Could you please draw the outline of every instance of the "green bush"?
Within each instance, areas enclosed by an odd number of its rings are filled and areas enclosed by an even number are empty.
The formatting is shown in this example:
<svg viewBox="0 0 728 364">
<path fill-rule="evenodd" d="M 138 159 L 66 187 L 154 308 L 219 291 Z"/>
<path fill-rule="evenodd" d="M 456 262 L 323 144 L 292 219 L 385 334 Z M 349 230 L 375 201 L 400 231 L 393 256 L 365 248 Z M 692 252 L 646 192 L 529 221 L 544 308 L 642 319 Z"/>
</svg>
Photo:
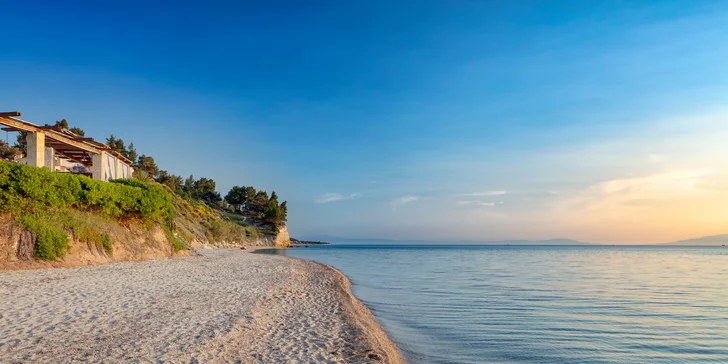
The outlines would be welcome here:
<svg viewBox="0 0 728 364">
<path fill-rule="evenodd" d="M 85 176 L 62 173 L 54 173 L 47 169 L 5 162 L 0 162 L 0 212 L 18 213 L 49 208 L 64 208 L 71 207 L 83 210 L 98 211 L 113 217 L 136 217 L 148 220 L 170 222 L 174 219 L 174 210 L 171 194 L 158 185 L 130 179 L 115 180 L 110 183 L 94 180 Z"/>
<path fill-rule="evenodd" d="M 104 250 L 108 255 L 112 255 L 113 253 L 113 249 L 110 237 L 108 234 L 104 234 L 103 233 L 101 241 L 102 239 L 101 245 Z"/>
<path fill-rule="evenodd" d="M 164 225 L 163 224 L 163 229 L 172 243 L 174 248 L 174 252 L 178 252 L 182 250 L 188 249 L 186 245 L 174 235 L 170 228 Z"/>
<path fill-rule="evenodd" d="M 64 255 L 69 248 L 68 235 L 67 231 L 71 231 L 76 240 L 94 243 L 108 254 L 112 254 L 113 250 L 112 243 L 109 235 L 99 230 L 98 218 L 90 219 L 80 211 L 85 211 L 109 218 L 138 218 L 143 226 L 150 226 L 159 221 L 167 230 L 174 219 L 173 196 L 160 185 L 131 179 L 123 179 L 106 182 L 94 180 L 85 176 L 63 173 L 54 173 L 47 169 L 0 161 L 0 212 L 19 214 L 19 221 L 27 230 L 36 233 L 35 258 L 40 259 L 53 260 Z M 169 234 L 177 251 L 187 247 L 173 236 L 170 230 Z"/>
<path fill-rule="evenodd" d="M 69 249 L 68 233 L 61 228 L 56 220 L 50 215 L 43 213 L 29 213 L 23 215 L 19 218 L 19 222 L 29 231 L 35 233 L 36 239 L 34 250 L 34 255 L 36 259 L 49 260 L 54 260 L 58 257 L 62 257 Z"/>
</svg>

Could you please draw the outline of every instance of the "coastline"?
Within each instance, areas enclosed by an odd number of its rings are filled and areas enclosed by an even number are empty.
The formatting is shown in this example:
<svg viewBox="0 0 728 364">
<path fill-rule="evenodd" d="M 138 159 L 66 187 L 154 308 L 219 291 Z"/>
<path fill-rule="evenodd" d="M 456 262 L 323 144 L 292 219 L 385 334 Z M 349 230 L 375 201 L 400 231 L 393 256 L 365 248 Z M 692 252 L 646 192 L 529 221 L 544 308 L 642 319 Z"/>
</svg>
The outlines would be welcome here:
<svg viewBox="0 0 728 364">
<path fill-rule="evenodd" d="M 397 346 L 379 324 L 374 316 L 365 304 L 360 301 L 353 293 L 351 289 L 351 283 L 347 276 L 333 267 L 325 264 L 311 261 L 312 263 L 320 265 L 331 271 L 332 274 L 336 275 L 340 283 L 340 288 L 343 292 L 342 300 L 346 308 L 347 312 L 356 325 L 360 327 L 364 335 L 369 341 L 375 353 L 379 353 L 383 362 L 397 364 L 404 363 L 404 359 L 401 355 Z"/>
<path fill-rule="evenodd" d="M 229 249 L 202 251 L 200 256 L 183 257 L 159 261 L 114 263 L 75 268 L 10 271 L 0 271 L 0 293 L 6 298 L 0 304 L 0 361 L 42 361 L 46 362 L 91 361 L 179 361 L 222 362 L 239 360 L 244 363 L 286 362 L 379 363 L 403 363 L 395 345 L 377 323 L 370 311 L 352 294 L 348 278 L 337 270 L 322 264 L 297 258 L 250 253 Z"/>
</svg>

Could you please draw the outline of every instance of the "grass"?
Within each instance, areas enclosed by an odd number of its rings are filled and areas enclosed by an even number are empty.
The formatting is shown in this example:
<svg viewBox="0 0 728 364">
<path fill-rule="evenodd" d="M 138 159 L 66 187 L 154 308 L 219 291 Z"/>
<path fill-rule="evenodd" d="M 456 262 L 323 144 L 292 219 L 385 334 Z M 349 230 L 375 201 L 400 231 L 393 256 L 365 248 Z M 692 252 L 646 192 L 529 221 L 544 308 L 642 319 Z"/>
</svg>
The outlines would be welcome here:
<svg viewBox="0 0 728 364">
<path fill-rule="evenodd" d="M 27 229 L 35 234 L 35 238 L 34 255 L 36 259 L 47 260 L 53 260 L 66 254 L 70 247 L 69 242 L 68 233 L 62 229 L 52 216 L 44 213 L 30 213 L 21 215 L 18 222 Z"/>
<path fill-rule="evenodd" d="M 34 255 L 36 259 L 45 260 L 55 260 L 65 255 L 69 249 L 69 234 L 74 240 L 94 245 L 108 255 L 113 255 L 113 246 L 110 235 L 102 229 L 104 222 L 103 218 L 91 213 L 68 209 L 60 210 L 37 211 L 22 214 L 18 217 L 18 221 L 25 229 L 34 233 L 36 237 Z"/>
</svg>

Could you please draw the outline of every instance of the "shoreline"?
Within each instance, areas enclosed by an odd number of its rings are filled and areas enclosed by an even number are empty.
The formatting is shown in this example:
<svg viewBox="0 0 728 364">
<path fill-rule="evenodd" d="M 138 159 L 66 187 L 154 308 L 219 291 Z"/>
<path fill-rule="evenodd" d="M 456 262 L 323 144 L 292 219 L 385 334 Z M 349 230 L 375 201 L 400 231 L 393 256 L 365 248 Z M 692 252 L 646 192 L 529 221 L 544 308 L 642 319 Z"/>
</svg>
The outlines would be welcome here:
<svg viewBox="0 0 728 364">
<path fill-rule="evenodd" d="M 349 315 L 362 330 L 374 348 L 376 352 L 382 353 L 381 358 L 385 363 L 404 363 L 404 359 L 400 353 L 398 347 L 387 333 L 383 329 L 367 306 L 354 295 L 351 289 L 351 283 L 347 276 L 338 270 L 328 265 L 313 261 L 308 261 L 322 266 L 326 268 L 340 280 L 342 289 L 345 295 L 345 303 L 348 307 Z M 300 258 L 289 257 L 289 258 L 300 259 Z"/>
<path fill-rule="evenodd" d="M 371 344 L 375 353 L 381 353 L 380 356 L 383 363 L 401 364 L 405 363 L 404 359 L 400 352 L 398 347 L 378 322 L 370 309 L 353 294 L 351 281 L 344 273 L 329 265 L 311 260 L 285 255 L 274 255 L 294 260 L 320 266 L 327 270 L 337 278 L 339 284 L 337 288 L 341 292 L 335 292 L 342 295 L 341 302 L 345 304 L 347 314 L 350 318 L 363 332 Z M 269 255 L 258 251 L 262 250 L 285 250 L 291 248 L 275 247 L 248 247 L 250 254 Z"/>
<path fill-rule="evenodd" d="M 0 304 L 0 362 L 33 361 L 56 362 L 81 361 L 198 361 L 203 362 L 238 361 L 245 363 L 285 362 L 376 363 L 404 363 L 397 347 L 379 325 L 367 307 L 352 294 L 350 281 L 344 274 L 324 264 L 297 258 L 244 252 L 235 249 L 201 251 L 201 255 L 156 261 L 112 263 L 85 267 L 12 271 L 0 270 L 0 295 L 6 297 Z"/>
</svg>

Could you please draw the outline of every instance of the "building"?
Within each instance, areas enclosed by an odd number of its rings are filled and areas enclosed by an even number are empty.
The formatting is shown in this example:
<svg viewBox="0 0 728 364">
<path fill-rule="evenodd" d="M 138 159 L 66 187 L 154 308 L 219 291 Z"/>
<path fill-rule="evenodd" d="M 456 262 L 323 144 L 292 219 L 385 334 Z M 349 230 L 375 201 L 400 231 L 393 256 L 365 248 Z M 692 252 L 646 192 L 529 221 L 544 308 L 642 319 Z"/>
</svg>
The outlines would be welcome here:
<svg viewBox="0 0 728 364">
<path fill-rule="evenodd" d="M 0 112 L 0 125 L 6 126 L 1 130 L 27 133 L 27 150 L 26 157 L 19 162 L 34 166 L 47 168 L 54 171 L 87 175 L 95 179 L 105 181 L 123 178 L 131 178 L 133 173 L 132 162 L 118 152 L 112 150 L 106 144 L 97 142 L 92 138 L 82 137 L 58 126 L 41 126 L 19 119 L 21 112 Z"/>
</svg>

